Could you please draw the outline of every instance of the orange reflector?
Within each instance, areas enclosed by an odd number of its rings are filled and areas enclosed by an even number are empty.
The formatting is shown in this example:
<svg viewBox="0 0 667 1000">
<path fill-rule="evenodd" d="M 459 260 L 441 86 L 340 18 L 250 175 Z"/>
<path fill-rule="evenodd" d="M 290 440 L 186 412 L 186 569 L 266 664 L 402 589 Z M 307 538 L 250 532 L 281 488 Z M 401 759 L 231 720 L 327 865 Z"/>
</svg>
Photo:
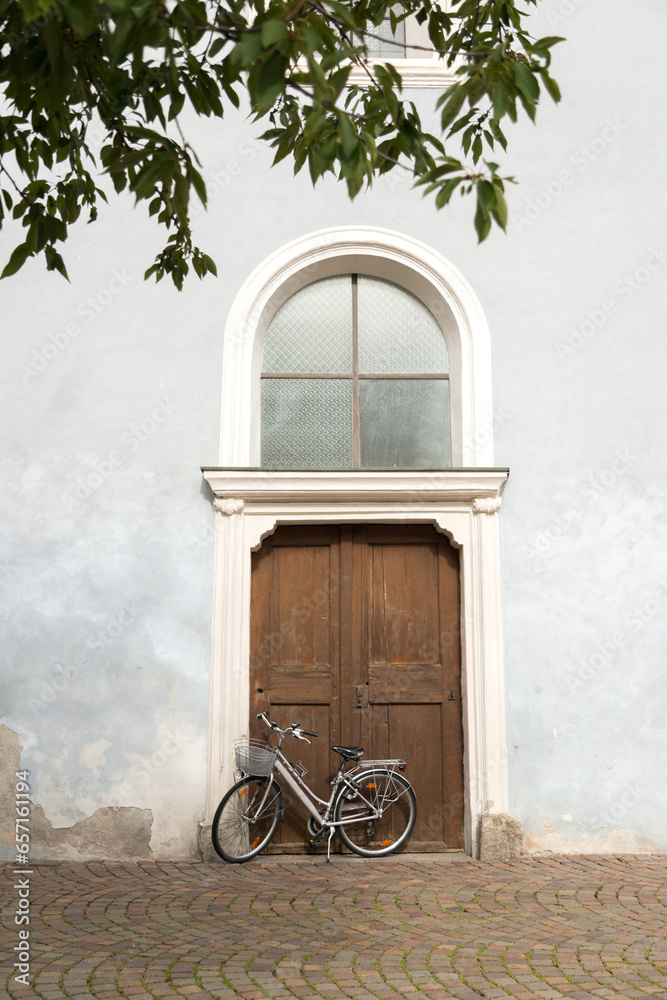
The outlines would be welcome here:
<svg viewBox="0 0 667 1000">
<path fill-rule="evenodd" d="M 243 797 L 247 793 L 247 789 L 243 789 L 239 791 L 239 797 Z"/>
<path fill-rule="evenodd" d="M 368 783 L 367 787 L 372 789 L 376 787 L 375 783 Z"/>
<path fill-rule="evenodd" d="M 251 845 L 251 849 L 254 849 L 258 844 L 260 840 L 260 838 L 259 836 L 255 838 Z"/>
<path fill-rule="evenodd" d="M 391 844 L 391 840 L 388 839 L 381 842 L 381 846 L 388 846 Z"/>
</svg>

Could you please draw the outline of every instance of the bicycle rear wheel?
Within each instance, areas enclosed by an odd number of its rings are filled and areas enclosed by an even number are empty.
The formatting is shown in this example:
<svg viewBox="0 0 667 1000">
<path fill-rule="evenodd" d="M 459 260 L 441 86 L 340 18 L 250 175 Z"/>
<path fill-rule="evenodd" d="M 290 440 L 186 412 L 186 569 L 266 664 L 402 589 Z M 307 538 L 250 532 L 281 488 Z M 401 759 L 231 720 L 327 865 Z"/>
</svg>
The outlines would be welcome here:
<svg viewBox="0 0 667 1000">
<path fill-rule="evenodd" d="M 219 804 L 213 819 L 211 832 L 213 846 L 219 856 L 229 863 L 244 863 L 259 854 L 270 842 L 283 815 L 284 809 L 283 793 L 279 785 L 267 777 L 247 777 L 241 780 L 228 791 Z"/>
<path fill-rule="evenodd" d="M 410 837 L 416 821 L 416 796 L 410 783 L 401 773 L 386 769 L 364 771 L 354 777 L 355 792 L 344 785 L 333 808 L 335 822 L 346 820 L 345 825 L 336 828 L 340 838 L 350 849 L 361 856 L 372 857 L 388 855 L 403 846 Z"/>
</svg>

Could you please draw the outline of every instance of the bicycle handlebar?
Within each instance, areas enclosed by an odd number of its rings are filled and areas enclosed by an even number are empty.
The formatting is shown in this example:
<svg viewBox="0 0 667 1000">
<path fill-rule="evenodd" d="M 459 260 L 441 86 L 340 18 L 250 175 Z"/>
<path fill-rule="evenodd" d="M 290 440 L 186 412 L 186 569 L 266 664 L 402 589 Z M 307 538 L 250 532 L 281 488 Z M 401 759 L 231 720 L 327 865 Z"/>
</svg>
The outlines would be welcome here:
<svg viewBox="0 0 667 1000">
<path fill-rule="evenodd" d="M 315 737 L 320 735 L 316 732 L 303 728 L 298 724 L 294 723 L 285 730 L 279 728 L 276 723 L 269 720 L 265 713 L 258 713 L 256 718 L 266 723 L 272 730 L 277 732 L 284 736 L 289 734 L 298 739 L 305 739 L 304 734 Z"/>
</svg>

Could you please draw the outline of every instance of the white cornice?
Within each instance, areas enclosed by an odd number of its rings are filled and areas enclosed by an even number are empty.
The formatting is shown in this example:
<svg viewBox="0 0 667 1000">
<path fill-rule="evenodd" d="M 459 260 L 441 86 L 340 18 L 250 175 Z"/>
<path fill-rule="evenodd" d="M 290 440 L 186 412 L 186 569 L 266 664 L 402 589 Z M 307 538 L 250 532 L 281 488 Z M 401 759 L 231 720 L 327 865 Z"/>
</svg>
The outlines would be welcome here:
<svg viewBox="0 0 667 1000">
<path fill-rule="evenodd" d="M 457 77 L 455 69 L 447 66 L 446 62 L 433 57 L 399 60 L 395 60 L 394 64 L 401 77 L 403 89 L 436 89 L 441 90 L 453 83 Z M 348 81 L 349 85 L 367 83 L 368 76 L 363 69 L 354 67 L 351 72 Z"/>
<path fill-rule="evenodd" d="M 243 500 L 248 507 L 259 504 L 330 503 L 378 503 L 430 507 L 441 504 L 463 503 L 474 504 L 475 509 L 490 513 L 499 508 L 499 494 L 509 474 L 507 469 L 420 471 L 273 471 L 246 469 L 203 468 L 202 473 L 216 497 L 216 503 Z"/>
</svg>

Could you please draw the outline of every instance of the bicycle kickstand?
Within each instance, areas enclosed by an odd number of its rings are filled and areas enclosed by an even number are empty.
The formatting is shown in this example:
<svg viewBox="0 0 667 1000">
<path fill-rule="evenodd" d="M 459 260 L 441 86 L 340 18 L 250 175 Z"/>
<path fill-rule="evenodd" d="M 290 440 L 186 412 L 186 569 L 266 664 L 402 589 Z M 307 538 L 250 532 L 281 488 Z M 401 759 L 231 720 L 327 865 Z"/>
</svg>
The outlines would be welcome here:
<svg viewBox="0 0 667 1000">
<path fill-rule="evenodd" d="M 327 863 L 330 863 L 330 858 L 331 842 L 334 835 L 335 831 L 334 827 L 331 827 L 329 832 L 328 839 L 327 859 Z"/>
</svg>

